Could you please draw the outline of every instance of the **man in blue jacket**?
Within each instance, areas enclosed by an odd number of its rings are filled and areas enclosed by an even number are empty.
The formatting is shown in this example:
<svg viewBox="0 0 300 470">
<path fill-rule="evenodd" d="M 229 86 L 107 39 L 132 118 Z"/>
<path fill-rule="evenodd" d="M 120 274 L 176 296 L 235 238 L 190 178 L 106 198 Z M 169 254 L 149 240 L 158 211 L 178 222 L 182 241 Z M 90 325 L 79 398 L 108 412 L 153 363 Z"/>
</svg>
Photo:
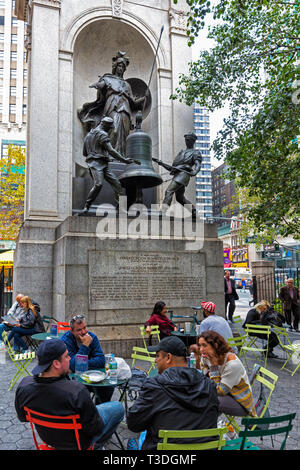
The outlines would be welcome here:
<svg viewBox="0 0 300 470">
<path fill-rule="evenodd" d="M 75 359 L 77 354 L 88 356 L 88 369 L 90 370 L 105 369 L 105 357 L 98 339 L 96 335 L 88 330 L 88 329 L 84 315 L 79 314 L 74 316 L 71 320 L 70 323 L 71 330 L 67 331 L 60 339 L 65 342 L 70 356 L 70 370 L 75 373 Z M 91 388 L 95 393 L 99 403 L 110 401 L 115 387 L 91 387 Z"/>
</svg>

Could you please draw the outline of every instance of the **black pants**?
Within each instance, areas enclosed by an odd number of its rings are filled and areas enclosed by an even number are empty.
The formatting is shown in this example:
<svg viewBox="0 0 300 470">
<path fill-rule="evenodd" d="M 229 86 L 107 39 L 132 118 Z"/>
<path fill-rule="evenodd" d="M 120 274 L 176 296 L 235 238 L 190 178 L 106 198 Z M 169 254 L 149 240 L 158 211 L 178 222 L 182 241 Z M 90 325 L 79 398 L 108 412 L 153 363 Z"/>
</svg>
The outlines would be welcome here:
<svg viewBox="0 0 300 470">
<path fill-rule="evenodd" d="M 294 329 L 298 329 L 299 319 L 299 308 L 297 305 L 293 304 L 291 305 L 291 309 L 285 309 L 284 312 L 286 320 L 286 322 L 290 325 L 292 325 L 292 312 L 293 314 L 293 327 Z"/>
<path fill-rule="evenodd" d="M 235 310 L 236 306 L 235 301 L 233 294 L 225 294 L 225 316 L 227 320 L 233 321 L 233 314 Z M 229 303 L 228 316 L 227 313 L 227 307 Z"/>
<path fill-rule="evenodd" d="M 275 347 L 279 344 L 279 341 L 276 334 L 275 333 L 271 331 L 269 337 L 269 339 L 268 352 L 272 352 Z M 254 336 L 266 340 L 266 335 L 262 334 L 250 334 L 250 336 Z"/>
</svg>

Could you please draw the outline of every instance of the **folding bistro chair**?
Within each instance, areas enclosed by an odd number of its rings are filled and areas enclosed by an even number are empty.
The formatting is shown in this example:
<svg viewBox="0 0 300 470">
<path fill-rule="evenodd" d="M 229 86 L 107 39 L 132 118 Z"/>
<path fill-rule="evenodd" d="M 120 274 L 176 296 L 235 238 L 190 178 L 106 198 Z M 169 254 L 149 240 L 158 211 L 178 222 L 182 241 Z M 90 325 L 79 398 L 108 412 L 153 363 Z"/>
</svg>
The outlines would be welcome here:
<svg viewBox="0 0 300 470">
<path fill-rule="evenodd" d="M 283 365 L 280 369 L 285 369 L 292 373 L 291 375 L 293 376 L 300 366 L 300 344 L 292 344 L 289 337 L 288 333 L 285 328 L 280 327 L 276 326 L 273 326 L 272 328 L 274 332 L 277 336 L 281 347 L 285 352 L 287 354 L 287 358 Z M 286 367 L 287 364 L 294 354 L 297 358 L 298 359 L 298 363 L 293 371 L 292 371 Z"/>
<path fill-rule="evenodd" d="M 148 376 L 151 371 L 151 370 L 155 368 L 155 361 L 156 353 L 154 352 L 150 352 L 145 348 L 133 347 L 133 351 L 131 355 L 132 360 L 133 358 L 132 366 L 130 367 L 134 368 L 135 367 L 147 373 Z M 147 369 L 145 369 L 141 367 L 135 366 L 135 362 L 136 360 L 140 360 L 148 363 L 148 365 Z"/>
<path fill-rule="evenodd" d="M 53 317 L 45 315 L 43 315 L 42 319 L 44 324 L 45 330 L 45 332 L 48 332 L 50 326 L 53 322 L 53 320 L 56 324 L 57 322 L 57 320 Z"/>
<path fill-rule="evenodd" d="M 226 442 L 226 443 L 222 450 L 261 450 L 261 448 L 247 438 L 270 436 L 281 434 L 285 434 L 284 438 L 281 444 L 280 450 L 284 450 L 289 433 L 293 428 L 292 422 L 297 414 L 295 413 L 275 417 L 259 418 L 243 418 L 241 424 L 245 426 L 244 430 L 241 430 L 238 438 Z M 269 428 L 273 424 L 280 424 L 280 427 Z M 267 426 L 267 430 L 263 428 Z"/>
<path fill-rule="evenodd" d="M 157 444 L 157 450 L 206 450 L 210 449 L 221 450 L 222 446 L 224 446 L 226 441 L 223 437 L 227 430 L 226 426 L 225 428 L 218 428 L 199 430 L 159 430 L 159 437 L 164 439 L 162 442 Z M 209 438 L 210 436 L 213 440 L 199 443 L 173 443 L 167 441 L 170 439 L 176 439 L 184 441 L 185 439 L 200 438 Z"/>
<path fill-rule="evenodd" d="M 246 336 L 247 335 L 238 335 L 240 336 L 236 336 L 227 339 L 227 343 L 232 347 L 236 347 L 238 350 L 238 357 L 240 357 L 241 353 L 241 349 L 244 344 L 245 344 Z"/>
<path fill-rule="evenodd" d="M 59 416 L 49 415 L 32 410 L 27 407 L 23 407 L 26 413 L 26 419 L 30 424 L 33 436 L 33 439 L 37 450 L 55 450 L 55 448 L 45 443 L 39 444 L 38 443 L 35 432 L 34 425 L 36 425 L 48 428 L 66 430 L 74 430 L 75 436 L 76 441 L 78 450 L 82 450 L 81 448 L 79 436 L 79 431 L 82 427 L 79 414 L 70 415 L 66 416 Z M 86 449 L 89 450 L 93 450 L 93 447 Z"/>
<path fill-rule="evenodd" d="M 155 325 L 151 326 L 151 331 L 149 334 L 146 330 L 144 326 L 140 327 L 141 334 L 143 341 L 143 343 L 146 350 L 147 348 L 146 337 L 150 336 L 149 337 L 149 345 L 151 344 L 153 335 L 154 336 L 156 336 L 158 340 L 159 343 L 160 339 L 160 334 L 159 327 L 158 325 Z"/>
<path fill-rule="evenodd" d="M 246 352 L 251 352 L 255 357 L 257 361 L 260 357 L 255 354 L 260 352 L 264 357 L 264 368 L 267 364 L 268 351 L 269 345 L 269 338 L 271 330 L 271 326 L 267 325 L 247 324 L 245 326 L 245 331 L 246 335 L 245 344 L 241 347 L 241 351 L 240 358 L 244 358 L 248 370 L 249 370 L 246 357 Z M 260 348 L 257 344 L 258 341 L 266 341 L 266 346 L 262 345 Z M 255 336 L 257 334 L 265 336 L 262 338 Z"/>
<path fill-rule="evenodd" d="M 2 335 L 8 354 L 10 358 L 15 365 L 17 369 L 17 371 L 13 378 L 11 379 L 10 383 L 9 392 L 13 387 L 14 385 L 21 376 L 31 375 L 27 368 L 30 363 L 35 357 L 35 352 L 20 353 L 16 354 L 13 350 L 8 340 L 8 336 L 7 332 L 3 332 Z"/>
<path fill-rule="evenodd" d="M 240 315 L 237 315 L 233 316 L 233 322 L 232 320 L 233 325 L 232 329 L 237 331 L 239 336 L 243 336 L 244 335 L 244 331 L 242 326 L 243 322 L 243 320 L 241 316 Z"/>
<path fill-rule="evenodd" d="M 69 322 L 57 322 L 57 330 L 58 332 L 63 331 L 69 331 L 71 329 L 70 326 Z"/>
<path fill-rule="evenodd" d="M 275 388 L 276 384 L 278 380 L 278 376 L 272 372 L 260 365 L 255 364 L 254 366 L 252 375 L 250 379 L 250 384 L 253 389 L 256 380 L 260 385 L 260 393 L 255 405 L 256 413 L 259 418 L 263 418 L 266 413 L 268 409 L 272 394 Z M 228 421 L 226 424 L 227 427 L 232 426 L 239 434 L 240 428 L 236 421 L 235 416 L 225 415 Z M 268 391 L 268 395 L 265 394 L 265 387 Z M 253 430 L 255 426 L 256 426 L 254 422 Z"/>
</svg>

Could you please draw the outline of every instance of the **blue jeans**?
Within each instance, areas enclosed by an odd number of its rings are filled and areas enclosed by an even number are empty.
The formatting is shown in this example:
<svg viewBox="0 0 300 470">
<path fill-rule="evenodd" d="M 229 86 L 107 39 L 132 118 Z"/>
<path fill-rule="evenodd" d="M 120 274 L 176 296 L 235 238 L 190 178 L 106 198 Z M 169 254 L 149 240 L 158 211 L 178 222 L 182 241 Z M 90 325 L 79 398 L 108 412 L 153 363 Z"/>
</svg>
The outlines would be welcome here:
<svg viewBox="0 0 300 470">
<path fill-rule="evenodd" d="M 14 326 L 8 336 L 8 341 L 10 342 L 13 337 L 14 341 L 14 349 L 15 351 L 20 350 L 24 350 L 28 349 L 26 344 L 22 339 L 21 337 L 35 334 L 35 332 L 34 328 L 26 328 L 18 327 Z"/>
<path fill-rule="evenodd" d="M 96 406 L 98 412 L 104 424 L 104 427 L 101 434 L 93 438 L 91 445 L 96 444 L 102 446 L 112 435 L 116 430 L 118 426 L 124 417 L 124 409 L 122 404 L 118 401 L 114 401 L 110 402 L 106 402 Z"/>
<path fill-rule="evenodd" d="M 6 332 L 11 330 L 13 328 L 11 327 L 10 327 L 3 323 L 1 323 L 0 326 L 0 341 L 2 341 L 2 334 L 5 330 Z"/>
</svg>

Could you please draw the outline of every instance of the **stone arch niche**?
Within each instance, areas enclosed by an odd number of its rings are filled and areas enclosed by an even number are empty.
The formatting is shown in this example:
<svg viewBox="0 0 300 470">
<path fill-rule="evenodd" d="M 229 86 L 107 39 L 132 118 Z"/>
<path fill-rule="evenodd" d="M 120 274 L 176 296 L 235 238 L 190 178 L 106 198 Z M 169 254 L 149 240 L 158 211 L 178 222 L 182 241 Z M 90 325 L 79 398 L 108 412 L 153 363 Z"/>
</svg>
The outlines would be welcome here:
<svg viewBox="0 0 300 470">
<path fill-rule="evenodd" d="M 107 18 L 90 23 L 82 29 L 75 40 L 73 52 L 73 124 L 72 141 L 73 181 L 73 211 L 83 208 L 86 196 L 92 185 L 92 181 L 86 168 L 85 160 L 82 154 L 83 140 L 85 134 L 77 113 L 84 103 L 94 101 L 96 97 L 96 89 L 88 87 L 97 81 L 98 77 L 111 72 L 112 64 L 112 58 L 119 50 L 124 51 L 130 59 L 130 63 L 124 75 L 124 79 L 135 78 L 142 79 L 147 85 L 149 80 L 155 54 L 152 47 L 138 30 L 125 22 Z M 152 155 L 157 157 L 159 148 L 158 117 L 158 100 L 157 65 L 155 65 L 150 86 L 152 102 L 151 111 L 143 122 L 143 130 L 149 134 L 152 140 Z M 105 183 L 101 192 L 94 205 L 113 203 L 113 193 L 109 185 Z M 144 189 L 144 200 L 147 205 L 156 202 L 156 188 Z M 126 165 L 113 161 L 111 168 L 117 176 L 121 174 Z"/>
</svg>

